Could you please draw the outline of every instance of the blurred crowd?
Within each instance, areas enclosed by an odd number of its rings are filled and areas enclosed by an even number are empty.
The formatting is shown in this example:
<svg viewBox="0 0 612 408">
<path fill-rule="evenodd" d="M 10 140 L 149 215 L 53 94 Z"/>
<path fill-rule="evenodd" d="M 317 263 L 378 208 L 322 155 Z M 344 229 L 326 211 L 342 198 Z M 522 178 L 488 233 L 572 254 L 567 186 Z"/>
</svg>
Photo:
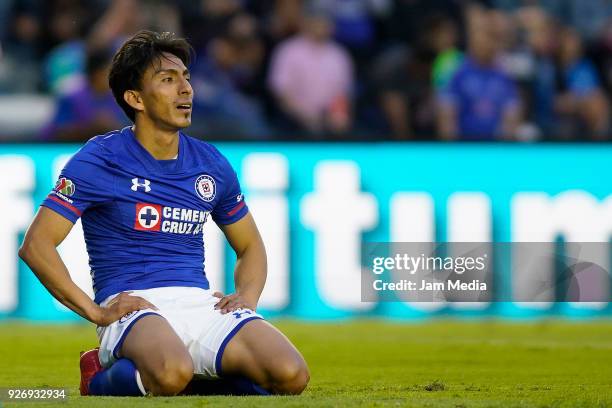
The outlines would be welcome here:
<svg viewBox="0 0 612 408">
<path fill-rule="evenodd" d="M 610 104 L 612 93 L 612 0 L 152 0 L 1 0 L 0 5 L 0 96 L 35 94 L 53 97 L 53 112 L 33 138 L 48 141 L 80 141 L 129 123 L 108 90 L 107 75 L 112 56 L 124 40 L 142 28 L 173 32 L 190 40 L 197 57 L 190 68 L 195 96 L 191 135 L 209 139 L 268 140 L 514 140 L 518 141 L 559 140 L 602 141 L 611 139 Z"/>
</svg>

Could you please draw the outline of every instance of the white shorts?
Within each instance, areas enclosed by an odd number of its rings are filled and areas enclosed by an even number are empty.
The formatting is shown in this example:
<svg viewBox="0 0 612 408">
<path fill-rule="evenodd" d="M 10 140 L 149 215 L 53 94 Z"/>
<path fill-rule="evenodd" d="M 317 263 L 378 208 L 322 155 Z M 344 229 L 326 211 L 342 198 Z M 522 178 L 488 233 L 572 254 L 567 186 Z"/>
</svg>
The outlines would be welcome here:
<svg viewBox="0 0 612 408">
<path fill-rule="evenodd" d="M 208 377 L 218 377 L 221 373 L 221 360 L 226 345 L 244 324 L 255 319 L 262 319 L 262 316 L 248 309 L 240 309 L 231 313 L 223 314 L 213 306 L 220 300 L 212 295 L 213 291 L 192 287 L 163 287 L 143 290 L 133 290 L 131 295 L 140 296 L 155 305 L 159 310 L 145 309 L 124 316 L 119 320 L 105 327 L 98 327 L 97 332 L 100 343 L 99 358 L 103 367 L 110 367 L 119 357 L 118 353 L 125 339 L 134 323 L 146 315 L 155 314 L 165 318 L 185 345 L 193 359 L 194 373 Z M 114 294 L 100 304 L 104 306 L 118 294 Z"/>
</svg>

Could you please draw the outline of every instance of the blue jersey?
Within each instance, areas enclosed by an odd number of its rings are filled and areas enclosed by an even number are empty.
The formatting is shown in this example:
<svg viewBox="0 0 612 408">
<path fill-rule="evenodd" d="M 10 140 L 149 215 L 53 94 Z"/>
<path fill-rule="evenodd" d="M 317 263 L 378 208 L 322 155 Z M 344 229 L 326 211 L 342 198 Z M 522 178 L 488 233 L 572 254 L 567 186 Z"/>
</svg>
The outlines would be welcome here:
<svg viewBox="0 0 612 408">
<path fill-rule="evenodd" d="M 567 69 L 564 73 L 565 80 L 567 85 L 567 88 L 576 95 L 580 97 L 585 97 L 589 95 L 600 87 L 600 83 L 596 68 L 595 67 L 592 62 L 587 59 L 583 59 L 576 62 Z"/>
<path fill-rule="evenodd" d="M 517 109 L 519 103 L 516 85 L 513 80 L 497 67 L 487 67 L 481 66 L 469 58 L 466 58 L 447 86 L 441 93 L 442 102 L 456 106 L 459 136 L 466 140 L 473 140 L 494 139 L 500 132 L 504 113 L 508 110 Z"/>
<path fill-rule="evenodd" d="M 179 133 L 179 154 L 176 160 L 157 160 L 143 148 L 130 128 L 126 128 L 93 138 L 78 151 L 65 166 L 55 187 L 42 204 L 74 222 L 81 217 L 88 252 L 96 302 L 100 303 L 108 296 L 122 291 L 171 286 L 181 286 L 210 288 L 204 272 L 203 225 L 210 216 L 218 224 L 233 224 L 248 213 L 236 174 L 224 156 L 212 145 Z"/>
</svg>

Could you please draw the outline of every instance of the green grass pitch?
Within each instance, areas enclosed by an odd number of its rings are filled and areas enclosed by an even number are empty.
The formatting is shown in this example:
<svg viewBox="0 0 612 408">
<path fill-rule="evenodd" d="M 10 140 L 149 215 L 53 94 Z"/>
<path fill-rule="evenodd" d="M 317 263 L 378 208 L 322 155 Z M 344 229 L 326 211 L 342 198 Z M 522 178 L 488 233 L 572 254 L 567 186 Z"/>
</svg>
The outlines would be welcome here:
<svg viewBox="0 0 612 408">
<path fill-rule="evenodd" d="M 446 407 L 597 407 L 612 406 L 612 321 L 586 322 L 545 321 L 525 323 L 490 321 L 436 321 L 405 324 L 363 320 L 347 322 L 318 323 L 275 322 L 302 351 L 311 369 L 311 382 L 304 394 L 296 397 L 214 397 L 134 398 L 78 397 L 78 351 L 97 345 L 94 328 L 88 325 L 56 326 L 0 323 L 0 387 L 68 387 L 70 395 L 63 407 L 155 407 L 188 406 L 197 407 L 220 406 L 237 407 L 270 406 L 383 407 L 387 406 Z M 46 407 L 47 403 L 14 403 L 0 402 L 1 407 Z"/>
</svg>

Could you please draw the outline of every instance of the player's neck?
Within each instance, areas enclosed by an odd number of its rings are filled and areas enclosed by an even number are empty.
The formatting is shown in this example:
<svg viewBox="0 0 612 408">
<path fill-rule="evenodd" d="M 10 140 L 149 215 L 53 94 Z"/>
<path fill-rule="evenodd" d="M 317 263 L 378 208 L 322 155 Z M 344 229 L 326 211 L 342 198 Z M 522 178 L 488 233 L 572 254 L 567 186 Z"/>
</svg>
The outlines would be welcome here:
<svg viewBox="0 0 612 408">
<path fill-rule="evenodd" d="M 132 127 L 132 129 L 136 138 L 143 147 L 157 160 L 169 160 L 175 158 L 178 154 L 179 140 L 178 131 L 165 131 L 139 122 Z"/>
</svg>

